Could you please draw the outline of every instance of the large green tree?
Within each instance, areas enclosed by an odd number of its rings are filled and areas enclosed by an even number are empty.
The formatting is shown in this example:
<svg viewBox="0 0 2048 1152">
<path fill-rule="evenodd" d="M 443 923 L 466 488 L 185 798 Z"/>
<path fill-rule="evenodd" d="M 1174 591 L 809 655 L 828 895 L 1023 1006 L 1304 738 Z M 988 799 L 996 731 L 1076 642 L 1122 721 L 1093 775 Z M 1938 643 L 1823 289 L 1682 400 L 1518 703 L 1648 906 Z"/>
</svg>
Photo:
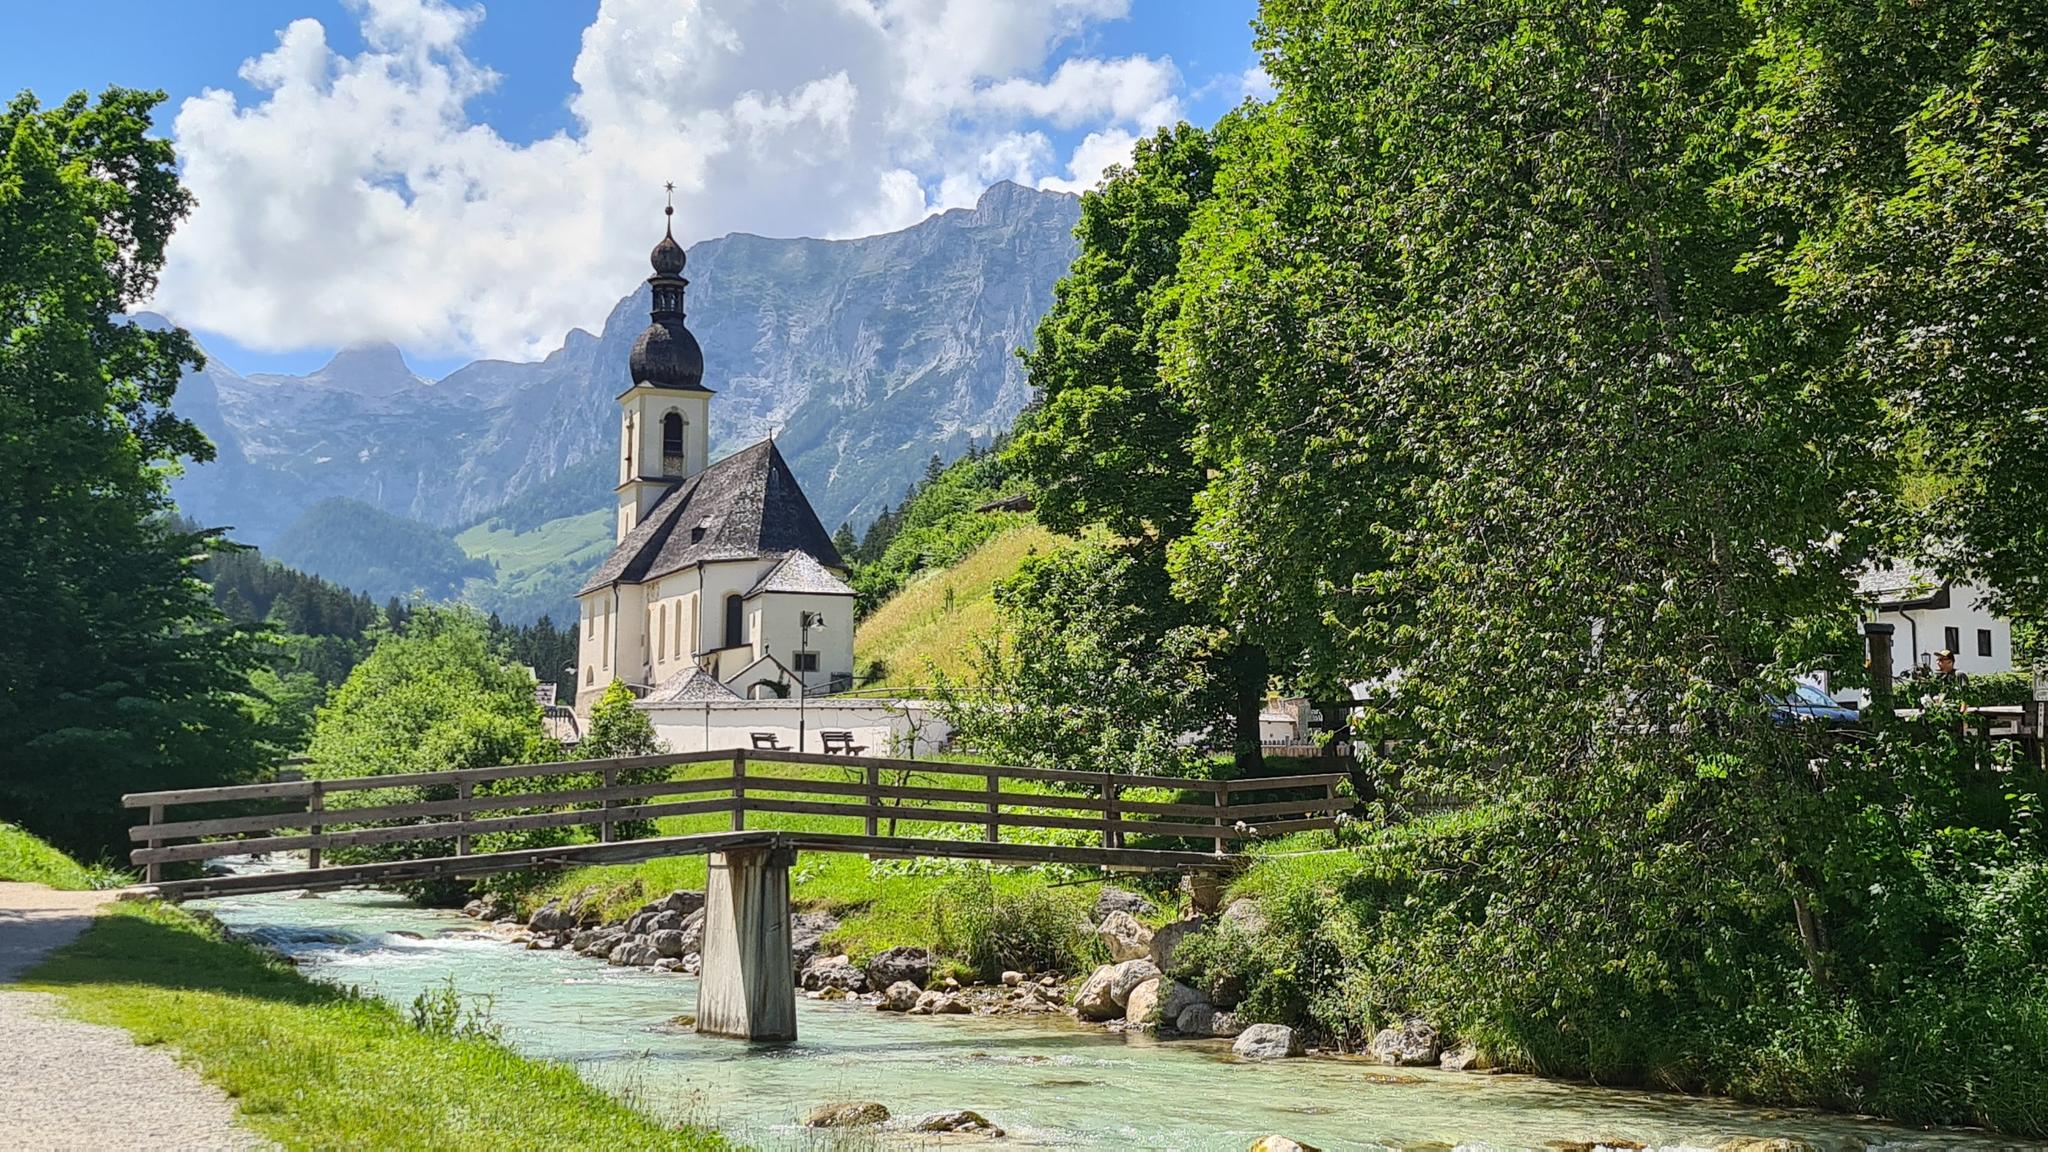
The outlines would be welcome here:
<svg viewBox="0 0 2048 1152">
<path fill-rule="evenodd" d="M 168 409 L 179 378 L 201 359 L 186 333 L 132 325 L 122 314 L 150 296 L 171 230 L 189 207 L 168 142 L 149 136 L 157 94 L 112 88 L 94 101 L 78 94 L 47 110 L 25 94 L 0 113 L 0 492 L 0 747 L 0 810 L 75 853 L 126 855 L 124 792 L 219 783 L 247 776 L 258 768 L 258 747 L 242 693 L 253 658 L 250 641 L 215 609 L 193 570 L 213 541 L 173 525 L 166 481 L 180 459 L 208 460 L 213 452 L 197 428 Z"/>
<path fill-rule="evenodd" d="M 1131 164 L 1112 169 L 1098 189 L 1084 194 L 1076 234 L 1081 248 L 1025 358 L 1036 398 L 1004 453 L 1035 487 L 1038 517 L 1050 528 L 1072 534 L 1104 530 L 1130 562 L 1150 574 L 1096 584 L 1060 582 L 1061 595 L 1098 599 L 1115 591 L 1157 597 L 1153 601 L 1092 605 L 1073 614 L 1079 620 L 1104 607 L 1110 615 L 1150 623 L 1153 645 L 1180 644 L 1198 628 L 1210 631 L 1208 663 L 1215 669 L 1198 682 L 1214 690 L 1203 729 L 1226 730 L 1241 771 L 1255 771 L 1260 761 L 1258 715 L 1269 681 L 1269 659 L 1257 633 L 1211 611 L 1206 602 L 1176 599 L 1165 576 L 1169 552 L 1193 527 L 1207 472 L 1195 455 L 1196 417 L 1161 375 L 1161 340 L 1178 278 L 1182 238 L 1211 191 L 1217 166 L 1216 134 L 1183 124 L 1137 142 Z M 1011 590 L 1013 607 L 1035 587 L 1027 580 Z M 1168 719 L 1165 714 L 1128 718 L 1140 728 Z M 1180 698 L 1179 686 L 1161 685 L 1161 698 Z M 1015 652 L 1027 657 L 1034 647 L 1025 642 Z M 1227 135 L 1236 121 L 1228 119 L 1217 133 Z"/>
</svg>

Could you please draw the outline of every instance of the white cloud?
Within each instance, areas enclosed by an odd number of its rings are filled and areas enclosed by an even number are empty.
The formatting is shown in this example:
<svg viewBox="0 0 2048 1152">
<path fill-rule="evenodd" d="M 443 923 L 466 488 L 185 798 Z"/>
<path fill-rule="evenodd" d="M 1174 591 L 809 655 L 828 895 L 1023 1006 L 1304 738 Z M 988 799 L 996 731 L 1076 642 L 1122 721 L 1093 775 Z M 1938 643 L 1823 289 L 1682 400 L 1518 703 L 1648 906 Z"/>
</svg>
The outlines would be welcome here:
<svg viewBox="0 0 2048 1152">
<path fill-rule="evenodd" d="M 529 144 L 508 141 L 470 115 L 470 102 L 500 81 L 464 48 L 483 11 L 438 0 L 353 0 L 366 47 L 352 56 L 335 52 L 319 21 L 298 19 L 279 31 L 277 47 L 243 64 L 253 100 L 212 89 L 183 103 L 173 130 L 198 207 L 175 239 L 155 306 L 179 321 L 272 350 L 386 337 L 418 351 L 532 356 L 553 346 L 570 326 L 593 327 L 642 273 L 663 181 L 677 182 L 677 234 L 684 241 L 740 230 L 773 235 L 858 235 L 905 226 L 929 212 L 970 203 L 994 179 L 1070 189 L 1092 186 L 1106 164 L 1127 159 L 1135 136 L 1179 117 L 1180 74 L 1165 58 L 1062 56 L 1094 23 L 1127 15 L 1129 0 L 604 0 L 582 39 L 568 104 L 576 128 Z M 1086 132 L 1063 160 L 1046 131 Z"/>
</svg>

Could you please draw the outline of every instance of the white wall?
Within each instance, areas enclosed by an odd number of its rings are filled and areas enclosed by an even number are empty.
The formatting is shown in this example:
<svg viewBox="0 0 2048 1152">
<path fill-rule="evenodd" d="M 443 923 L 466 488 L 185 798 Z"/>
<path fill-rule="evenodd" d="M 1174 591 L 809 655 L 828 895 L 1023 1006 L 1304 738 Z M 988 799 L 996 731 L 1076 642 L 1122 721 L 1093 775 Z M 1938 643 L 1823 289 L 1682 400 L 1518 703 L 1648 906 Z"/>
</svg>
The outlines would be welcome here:
<svg viewBox="0 0 2048 1152">
<path fill-rule="evenodd" d="M 807 689 L 815 693 L 827 691 L 834 675 L 851 676 L 853 669 L 853 596 L 776 592 L 760 594 L 748 603 L 756 655 L 769 654 L 794 671 L 796 653 L 804 649 L 800 614 L 807 611 L 820 614 L 826 623 L 824 628 L 813 628 L 808 635 L 809 648 L 819 654 L 818 670 L 802 676 Z"/>
<path fill-rule="evenodd" d="M 805 733 L 803 751 L 822 752 L 821 731 L 851 731 L 855 745 L 866 745 L 865 755 L 927 757 L 942 748 L 951 730 L 926 701 L 810 699 L 801 710 Z M 647 714 L 657 737 L 670 753 L 753 748 L 753 732 L 772 732 L 783 747 L 796 749 L 800 710 L 796 700 L 763 700 L 701 704 L 638 704 Z"/>
<path fill-rule="evenodd" d="M 1873 613 L 1869 619 L 1894 625 L 1893 646 L 1894 677 L 1903 677 L 1917 667 L 1934 667 L 1934 652 L 1948 646 L 1944 631 L 1951 627 L 1958 629 L 1958 643 L 1954 646 L 1957 672 L 1977 676 L 2012 671 L 2010 623 L 1992 614 L 1984 605 L 1984 591 L 1971 585 L 1956 583 L 1951 588 L 1949 608 Z M 1990 632 L 1992 654 L 1988 658 L 1979 654 L 1979 630 Z"/>
</svg>

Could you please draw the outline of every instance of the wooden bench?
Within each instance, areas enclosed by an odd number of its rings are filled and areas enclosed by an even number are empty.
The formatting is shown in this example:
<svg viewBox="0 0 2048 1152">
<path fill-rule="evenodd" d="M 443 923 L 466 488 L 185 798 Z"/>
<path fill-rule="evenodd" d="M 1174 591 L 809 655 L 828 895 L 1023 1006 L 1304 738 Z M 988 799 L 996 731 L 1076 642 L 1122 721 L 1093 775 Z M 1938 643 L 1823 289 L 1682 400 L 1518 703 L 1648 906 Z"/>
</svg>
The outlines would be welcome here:
<svg viewBox="0 0 2048 1152">
<path fill-rule="evenodd" d="M 792 750 L 780 744 L 777 735 L 771 732 L 750 732 L 753 750 L 782 751 Z"/>
<path fill-rule="evenodd" d="M 822 750 L 825 754 L 842 755 L 858 755 L 865 752 L 867 746 L 854 744 L 852 733 L 846 729 L 838 731 L 821 731 Z"/>
</svg>

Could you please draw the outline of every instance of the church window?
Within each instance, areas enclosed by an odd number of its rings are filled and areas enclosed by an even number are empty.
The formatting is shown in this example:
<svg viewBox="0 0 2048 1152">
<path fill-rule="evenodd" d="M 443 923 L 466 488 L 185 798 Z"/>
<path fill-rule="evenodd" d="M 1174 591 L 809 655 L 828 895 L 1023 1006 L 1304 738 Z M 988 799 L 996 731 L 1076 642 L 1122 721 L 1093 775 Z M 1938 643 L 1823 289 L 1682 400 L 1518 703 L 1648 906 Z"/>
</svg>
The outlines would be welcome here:
<svg viewBox="0 0 2048 1152">
<path fill-rule="evenodd" d="M 819 654 L 809 651 L 794 653 L 795 671 L 802 672 L 816 672 L 819 667 Z"/>
<path fill-rule="evenodd" d="M 662 424 L 663 476 L 682 476 L 687 471 L 685 441 L 686 424 L 680 413 L 672 411 L 663 416 Z"/>
<path fill-rule="evenodd" d="M 594 685 L 595 668 L 591 666 L 586 666 L 584 670 L 584 685 L 587 687 Z"/>
<path fill-rule="evenodd" d="M 657 637 L 657 660 L 667 660 L 668 612 L 668 606 L 664 604 L 660 607 L 659 626 Z"/>
<path fill-rule="evenodd" d="M 725 602 L 724 647 L 730 648 L 742 646 L 744 633 L 743 600 L 738 593 L 727 595 Z"/>
</svg>

